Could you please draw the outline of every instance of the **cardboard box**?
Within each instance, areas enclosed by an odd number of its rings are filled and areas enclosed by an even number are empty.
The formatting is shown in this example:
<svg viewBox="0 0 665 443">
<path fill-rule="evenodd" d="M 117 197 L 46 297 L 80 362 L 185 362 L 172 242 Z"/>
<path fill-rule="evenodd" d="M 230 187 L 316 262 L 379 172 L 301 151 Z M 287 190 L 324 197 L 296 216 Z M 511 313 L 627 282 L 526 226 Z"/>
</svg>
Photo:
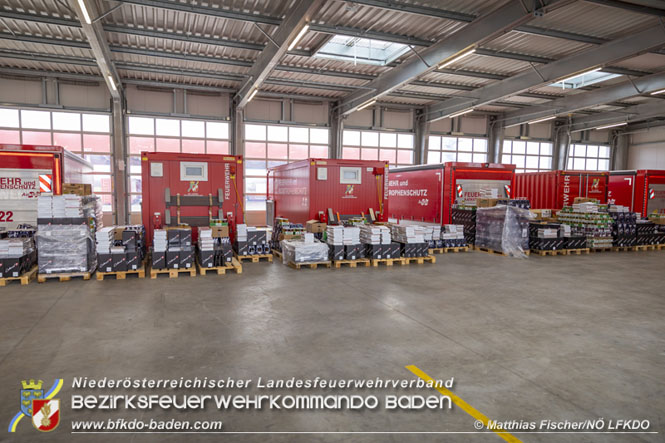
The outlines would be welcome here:
<svg viewBox="0 0 665 443">
<path fill-rule="evenodd" d="M 358 250 L 360 249 L 360 245 L 346 245 L 344 246 L 345 254 L 345 259 L 350 260 L 354 260 L 358 258 Z"/>
<path fill-rule="evenodd" d="M 179 268 L 180 260 L 180 252 L 179 250 L 177 251 L 167 251 L 166 254 L 166 268 L 171 269 L 177 269 Z"/>
<path fill-rule="evenodd" d="M 327 224 L 325 223 L 320 222 L 317 220 L 310 220 L 306 222 L 306 231 L 312 233 L 321 233 L 325 232 L 327 228 Z"/>
<path fill-rule="evenodd" d="M 366 247 L 366 254 L 367 258 L 374 259 L 382 259 L 383 257 L 383 250 L 382 245 L 377 245 L 367 244 Z"/>
<path fill-rule="evenodd" d="M 531 209 L 532 210 L 530 211 L 536 215 L 536 219 L 541 220 L 548 219 L 552 218 L 552 210 L 550 209 Z"/>
<path fill-rule="evenodd" d="M 499 199 L 495 198 L 480 198 L 476 199 L 476 206 L 479 208 L 493 207 L 497 205 Z"/>
<path fill-rule="evenodd" d="M 137 251 L 128 251 L 125 253 L 126 259 L 127 270 L 135 270 L 139 269 L 142 261 L 140 255 L 141 254 Z"/>
<path fill-rule="evenodd" d="M 212 232 L 211 236 L 214 238 L 224 238 L 229 237 L 229 229 L 228 225 L 226 226 L 212 226 L 211 228 Z"/>
<path fill-rule="evenodd" d="M 198 258 L 200 266 L 204 268 L 210 268 L 215 266 L 215 251 L 199 251 Z"/>
<path fill-rule="evenodd" d="M 235 248 L 237 255 L 242 256 L 249 255 L 248 249 L 248 243 L 245 241 L 237 241 L 235 244 Z"/>
<path fill-rule="evenodd" d="M 102 253 L 98 255 L 98 265 L 97 269 L 102 272 L 113 272 L 113 263 L 112 254 L 108 253 Z"/>
<path fill-rule="evenodd" d="M 181 250 L 179 257 L 179 268 L 182 269 L 192 268 L 194 261 L 194 251 L 191 247 L 189 250 Z"/>
<path fill-rule="evenodd" d="M 157 252 L 153 251 L 152 254 L 151 267 L 154 269 L 164 269 L 166 266 L 166 253 L 165 251 Z"/>
<path fill-rule="evenodd" d="M 112 255 L 111 253 L 112 259 L 112 264 L 113 272 L 116 272 L 127 271 L 127 262 L 125 253 L 113 253 Z"/>
<path fill-rule="evenodd" d="M 122 243 L 125 247 L 127 251 L 135 251 L 136 249 L 138 236 L 136 232 L 130 231 L 121 230 L 120 234 L 121 236 Z"/>
<path fill-rule="evenodd" d="M 599 203 L 599 200 L 594 198 L 576 197 L 575 196 L 573 204 L 588 203 Z"/>
<path fill-rule="evenodd" d="M 13 257 L 9 258 L 4 258 L 0 260 L 2 263 L 2 277 L 16 277 L 20 276 L 21 272 L 21 262 L 20 257 Z"/>
<path fill-rule="evenodd" d="M 333 260 L 344 260 L 345 254 L 345 247 L 342 245 L 329 245 L 330 255 L 330 259 Z"/>
<path fill-rule="evenodd" d="M 90 184 L 83 184 L 67 183 L 62 184 L 62 194 L 73 194 L 81 196 L 87 196 L 92 194 L 92 188 Z"/>
<path fill-rule="evenodd" d="M 170 248 L 175 247 L 179 247 L 180 245 L 180 234 L 181 236 L 180 230 L 174 229 L 168 229 L 167 232 L 167 239 L 168 247 Z"/>
</svg>

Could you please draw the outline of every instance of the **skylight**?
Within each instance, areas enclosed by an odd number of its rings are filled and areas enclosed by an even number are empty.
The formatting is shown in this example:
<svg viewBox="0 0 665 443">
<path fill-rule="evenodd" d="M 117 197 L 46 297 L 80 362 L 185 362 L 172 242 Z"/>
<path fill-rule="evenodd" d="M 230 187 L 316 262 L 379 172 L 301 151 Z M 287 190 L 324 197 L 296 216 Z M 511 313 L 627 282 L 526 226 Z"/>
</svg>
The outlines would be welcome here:
<svg viewBox="0 0 665 443">
<path fill-rule="evenodd" d="M 550 84 L 549 86 L 558 87 L 562 89 L 576 89 L 612 79 L 620 76 L 620 74 L 615 74 L 603 72 L 597 69 L 596 70 L 580 74 L 576 76 L 570 77 L 558 82 Z"/>
<path fill-rule="evenodd" d="M 336 35 L 320 48 L 315 55 L 319 57 L 348 61 L 355 63 L 378 65 L 383 66 L 391 62 L 408 51 L 409 47 L 403 44 L 363 38 Z"/>
</svg>

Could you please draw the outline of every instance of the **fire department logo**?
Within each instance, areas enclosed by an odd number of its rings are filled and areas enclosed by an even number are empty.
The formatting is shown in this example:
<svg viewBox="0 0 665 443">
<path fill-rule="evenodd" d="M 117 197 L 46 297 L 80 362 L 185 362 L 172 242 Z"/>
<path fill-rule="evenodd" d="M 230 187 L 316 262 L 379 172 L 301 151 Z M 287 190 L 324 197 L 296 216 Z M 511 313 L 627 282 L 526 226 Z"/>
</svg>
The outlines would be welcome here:
<svg viewBox="0 0 665 443">
<path fill-rule="evenodd" d="M 15 432 L 18 424 L 23 417 L 32 417 L 32 421 L 35 428 L 43 432 L 50 432 L 58 426 L 60 418 L 60 400 L 52 398 L 59 392 L 63 384 L 63 379 L 56 379 L 52 387 L 45 393 L 43 388 L 43 381 L 31 379 L 28 381 L 23 379 L 20 394 L 20 411 L 13 418 L 10 423 L 8 431 Z"/>
<path fill-rule="evenodd" d="M 199 181 L 190 181 L 188 189 L 187 193 L 188 192 L 198 192 L 199 186 Z"/>
<path fill-rule="evenodd" d="M 50 400 L 33 400 L 33 406 L 34 412 L 32 418 L 33 426 L 38 430 L 42 432 L 49 432 L 55 429 L 59 423 L 60 402 L 56 399 L 52 399 Z"/>
<path fill-rule="evenodd" d="M 354 191 L 354 185 L 347 185 L 345 192 L 345 195 L 353 195 Z"/>
<path fill-rule="evenodd" d="M 652 188 L 650 188 L 649 191 L 649 199 L 655 199 L 656 197 L 656 193 L 654 189 Z"/>
<path fill-rule="evenodd" d="M 599 191 L 600 180 L 599 178 L 595 178 L 592 183 L 591 190 L 591 191 L 595 192 Z"/>
</svg>

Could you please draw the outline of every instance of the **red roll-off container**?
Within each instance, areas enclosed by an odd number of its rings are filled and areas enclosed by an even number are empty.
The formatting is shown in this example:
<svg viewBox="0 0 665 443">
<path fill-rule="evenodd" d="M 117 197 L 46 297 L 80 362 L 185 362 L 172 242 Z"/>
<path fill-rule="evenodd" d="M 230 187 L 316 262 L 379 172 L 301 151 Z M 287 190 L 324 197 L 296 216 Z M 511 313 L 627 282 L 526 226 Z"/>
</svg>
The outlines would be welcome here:
<svg viewBox="0 0 665 443">
<path fill-rule="evenodd" d="M 476 199 L 493 190 L 498 198 L 508 198 L 512 196 L 515 166 L 502 164 L 482 163 L 449 162 L 444 164 L 437 164 L 398 168 L 389 172 L 389 193 L 391 201 L 389 215 L 393 219 L 443 224 L 450 223 L 452 206 L 457 201 L 469 205 L 476 205 Z"/>
<path fill-rule="evenodd" d="M 51 193 L 55 195 L 62 194 L 62 183 L 91 183 L 93 166 L 89 162 L 59 146 L 18 145 L 0 144 L 0 228 L 13 229 L 20 224 L 26 224 L 37 225 L 37 198 L 40 193 Z"/>
<path fill-rule="evenodd" d="M 665 170 L 633 170 L 629 171 L 610 171 L 608 200 L 612 203 L 629 207 L 634 212 L 640 213 L 644 217 L 654 212 L 665 212 Z"/>
<path fill-rule="evenodd" d="M 373 210 L 378 221 L 386 221 L 388 206 L 388 164 L 383 161 L 374 161 L 331 159 L 308 159 L 270 168 L 268 175 L 268 199 L 275 207 L 271 210 L 269 204 L 268 215 L 269 221 L 275 216 L 288 218 L 291 222 L 302 223 L 312 219 L 318 219 L 320 211 L 326 215 L 329 208 L 333 210 L 334 216 L 369 214 L 369 208 Z"/>
<path fill-rule="evenodd" d="M 174 153 L 145 153 L 141 153 L 142 174 L 142 222 L 146 230 L 147 243 L 151 245 L 154 227 L 157 223 L 163 226 L 176 226 L 178 222 L 192 226 L 208 226 L 210 218 L 228 218 L 232 234 L 234 225 L 243 223 L 244 201 L 243 161 L 242 156 Z M 196 239 L 196 229 L 192 233 L 194 242 Z"/>
<path fill-rule="evenodd" d="M 558 210 L 566 206 L 572 205 L 576 197 L 593 198 L 597 199 L 602 203 L 607 203 L 607 195 L 609 179 L 609 172 L 603 171 L 596 172 L 584 171 L 569 171 L 558 170 L 554 171 L 547 171 L 527 173 L 517 173 L 515 179 L 515 196 L 529 198 L 532 209 L 549 209 Z"/>
</svg>

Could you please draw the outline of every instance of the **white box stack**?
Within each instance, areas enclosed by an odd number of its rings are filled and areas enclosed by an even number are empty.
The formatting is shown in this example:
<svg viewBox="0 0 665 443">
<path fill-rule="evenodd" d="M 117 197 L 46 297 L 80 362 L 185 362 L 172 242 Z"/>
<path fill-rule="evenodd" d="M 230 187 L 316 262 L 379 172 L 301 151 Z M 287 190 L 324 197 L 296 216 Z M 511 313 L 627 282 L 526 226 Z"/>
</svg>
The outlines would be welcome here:
<svg viewBox="0 0 665 443">
<path fill-rule="evenodd" d="M 168 243 L 167 238 L 167 231 L 162 229 L 155 229 L 153 237 L 153 247 L 154 251 L 162 252 L 167 250 Z"/>
<path fill-rule="evenodd" d="M 344 245 L 344 227 L 340 225 L 328 225 L 326 229 L 327 235 L 327 243 L 334 245 Z"/>
<path fill-rule="evenodd" d="M 98 254 L 102 253 L 110 253 L 112 247 L 114 242 L 114 232 L 115 232 L 113 227 L 104 227 L 95 233 L 96 248 Z"/>
<path fill-rule="evenodd" d="M 391 235 L 393 240 L 397 242 L 404 243 L 424 243 L 424 236 L 423 231 L 420 226 L 410 225 L 391 225 Z"/>
<path fill-rule="evenodd" d="M 360 228 L 356 226 L 349 227 L 343 227 L 343 233 L 344 245 L 355 245 L 360 244 Z"/>
<path fill-rule="evenodd" d="M 247 240 L 247 225 L 245 224 L 238 224 L 237 227 L 236 231 L 237 235 L 236 241 L 239 242 L 246 242 Z"/>
<path fill-rule="evenodd" d="M 360 239 L 361 243 L 366 244 L 391 244 L 391 239 L 390 230 L 388 227 L 379 225 L 361 225 L 360 228 Z"/>
<path fill-rule="evenodd" d="M 37 204 L 38 210 L 38 218 L 53 218 L 52 201 L 53 197 L 50 195 L 39 195 Z"/>
<path fill-rule="evenodd" d="M 212 237 L 212 229 L 209 227 L 198 227 L 198 245 L 200 250 L 209 251 L 214 250 L 214 240 Z"/>
</svg>

